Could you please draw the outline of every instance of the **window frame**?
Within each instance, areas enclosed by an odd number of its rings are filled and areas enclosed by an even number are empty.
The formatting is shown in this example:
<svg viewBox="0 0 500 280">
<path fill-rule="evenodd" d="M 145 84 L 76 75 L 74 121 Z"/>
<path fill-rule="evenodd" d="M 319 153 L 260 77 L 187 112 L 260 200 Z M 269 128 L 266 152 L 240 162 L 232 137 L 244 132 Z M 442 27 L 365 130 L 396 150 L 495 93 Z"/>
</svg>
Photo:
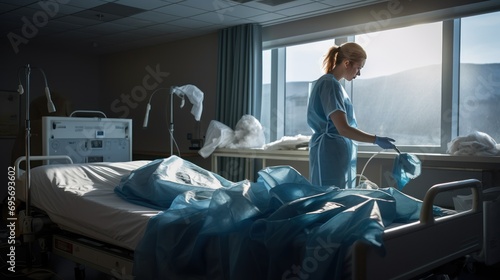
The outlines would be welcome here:
<svg viewBox="0 0 500 280">
<path fill-rule="evenodd" d="M 440 146 L 397 146 L 406 152 L 421 153 L 429 153 L 446 154 L 448 143 L 453 139 L 458 136 L 459 93 L 460 67 L 460 28 L 461 18 L 444 20 L 437 20 L 433 22 L 442 22 L 442 47 L 441 116 L 440 123 L 441 127 Z M 277 68 L 279 73 L 275 74 L 271 73 L 271 89 L 273 89 L 273 83 L 282 82 L 279 92 L 271 90 L 271 104 L 277 106 L 272 106 L 276 112 L 270 114 L 271 122 L 271 126 L 270 141 L 274 141 L 279 139 L 283 136 L 285 119 L 281 122 L 282 128 L 278 127 L 280 116 L 283 118 L 285 105 L 285 86 L 286 82 L 285 75 L 285 69 L 286 47 L 293 45 L 293 44 L 276 47 L 269 47 L 263 50 L 270 50 L 280 54 L 281 59 L 273 59 L 273 52 L 271 55 L 271 62 L 275 63 L 283 59 L 282 65 L 270 66 L 276 70 Z M 334 36 L 336 44 L 340 44 L 346 41 L 352 41 L 355 34 L 347 36 Z M 372 145 L 359 145 L 359 151 L 364 152 L 374 152 L 380 149 Z M 313 40 L 300 42 L 300 44 L 307 43 L 329 39 L 333 36 L 325 36 Z M 345 87 L 348 94 L 352 97 L 352 86 L 347 84 L 343 81 Z M 407 26 L 389 26 L 382 30 L 388 30 Z"/>
</svg>

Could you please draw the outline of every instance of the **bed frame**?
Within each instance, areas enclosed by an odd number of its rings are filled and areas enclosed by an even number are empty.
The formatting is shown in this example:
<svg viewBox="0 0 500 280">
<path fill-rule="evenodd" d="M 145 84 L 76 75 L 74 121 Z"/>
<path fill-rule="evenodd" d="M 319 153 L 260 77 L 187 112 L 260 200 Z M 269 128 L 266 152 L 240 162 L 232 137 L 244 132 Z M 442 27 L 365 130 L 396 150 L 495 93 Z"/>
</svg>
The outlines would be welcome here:
<svg viewBox="0 0 500 280">
<path fill-rule="evenodd" d="M 133 263 L 133 251 L 115 246 L 93 239 L 63 230 L 56 230 L 51 233 L 50 240 L 44 240 L 43 245 L 49 244 L 50 248 L 43 248 L 43 250 L 48 250 L 57 255 L 72 261 L 78 264 L 75 268 L 75 279 L 80 280 L 85 278 L 84 273 L 78 265 L 83 265 L 112 276 L 117 277 L 117 279 L 133 279 L 132 275 Z M 28 255 L 32 254 L 31 244 L 35 239 L 36 232 L 32 224 L 34 220 L 32 216 L 32 206 L 28 202 L 32 202 L 29 198 L 30 194 L 30 186 L 25 185 L 24 192 L 26 207 L 21 213 L 19 221 L 21 225 L 20 234 L 23 238 L 22 241 L 28 245 Z M 54 155 L 50 156 L 31 156 L 29 161 L 43 161 L 52 160 L 65 161 L 69 164 L 73 164 L 71 157 L 64 155 Z M 23 174 L 20 170 L 20 163 L 27 160 L 26 156 L 22 156 L 15 160 L 16 174 L 16 179 L 20 181 Z M 45 219 L 42 226 L 47 226 L 47 223 L 53 225 L 52 221 Z M 46 238 L 45 233 L 42 238 Z M 38 208 L 34 211 L 40 211 Z M 30 269 L 31 263 L 28 263 Z"/>
<path fill-rule="evenodd" d="M 133 251 L 104 243 L 93 239 L 82 237 L 82 236 L 62 231 L 53 235 L 51 240 L 52 245 L 51 249 L 52 253 L 74 262 L 113 276 L 117 279 L 133 279 L 132 273 L 134 261 L 133 256 Z M 79 272 L 75 271 L 75 278 L 78 280 L 79 276 Z"/>
<path fill-rule="evenodd" d="M 354 245 L 353 250 L 352 273 L 353 279 L 410 279 L 416 277 L 455 260 L 473 253 L 480 253 L 483 243 L 483 230 L 482 187 L 480 181 L 473 179 L 435 185 L 428 190 L 424 199 L 421 211 L 420 221 L 389 229 L 384 232 L 384 242 L 386 249 L 386 255 L 382 256 L 370 246 L 358 240 Z M 472 209 L 449 216 L 434 219 L 432 215 L 432 208 L 435 197 L 440 193 L 464 188 L 473 190 L 473 202 Z"/>
<path fill-rule="evenodd" d="M 350 257 L 346 262 L 350 274 L 348 278 L 357 280 L 366 279 L 409 279 L 426 273 L 438 267 L 473 253 L 479 253 L 483 247 L 483 211 L 482 188 L 481 182 L 474 179 L 466 180 L 434 185 L 428 191 L 423 202 L 419 221 L 390 228 L 385 230 L 383 236 L 386 253 L 383 257 L 371 246 L 361 241 L 355 242 L 351 249 Z M 86 265 L 95 269 L 122 279 L 132 279 L 133 252 L 129 250 L 111 246 L 106 243 L 63 231 L 52 236 L 52 252 L 77 263 Z M 471 189 L 473 194 L 473 202 L 472 209 L 436 219 L 433 216 L 433 205 L 435 197 L 440 193 L 458 189 Z"/>
</svg>

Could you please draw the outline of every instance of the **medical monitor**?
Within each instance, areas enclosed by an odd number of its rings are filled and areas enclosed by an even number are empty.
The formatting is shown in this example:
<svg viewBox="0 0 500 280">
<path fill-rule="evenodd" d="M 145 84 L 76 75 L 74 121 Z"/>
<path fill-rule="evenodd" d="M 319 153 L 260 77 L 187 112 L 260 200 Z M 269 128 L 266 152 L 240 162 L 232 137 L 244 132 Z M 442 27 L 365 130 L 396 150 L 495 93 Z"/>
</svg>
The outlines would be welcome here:
<svg viewBox="0 0 500 280">
<path fill-rule="evenodd" d="M 109 162 L 123 162 L 132 160 L 132 119 L 104 118 L 64 117 L 42 117 L 42 149 L 43 155 L 67 155 L 71 157 L 74 163 Z M 50 160 L 44 164 L 64 163 L 56 160 Z"/>
</svg>

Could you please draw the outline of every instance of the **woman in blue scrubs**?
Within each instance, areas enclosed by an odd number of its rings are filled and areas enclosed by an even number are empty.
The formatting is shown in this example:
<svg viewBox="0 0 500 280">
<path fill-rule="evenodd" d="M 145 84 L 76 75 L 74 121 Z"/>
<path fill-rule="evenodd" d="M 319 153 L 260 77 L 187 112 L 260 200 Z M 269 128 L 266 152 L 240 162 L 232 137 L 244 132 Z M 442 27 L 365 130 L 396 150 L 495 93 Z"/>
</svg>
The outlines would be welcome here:
<svg viewBox="0 0 500 280">
<path fill-rule="evenodd" d="M 340 188 L 355 188 L 356 177 L 357 145 L 354 141 L 371 143 L 375 143 L 384 149 L 391 149 L 395 147 L 393 143 L 396 140 L 386 137 L 382 137 L 367 133 L 357 128 L 357 124 L 351 101 L 345 90 L 339 81 L 343 79 L 350 81 L 359 76 L 367 57 L 366 53 L 361 46 L 353 42 L 348 42 L 338 46 L 331 47 L 324 60 L 323 65 L 326 73 L 316 81 L 309 98 L 307 116 L 308 125 L 312 128 L 314 133 L 309 144 L 310 151 L 309 162 L 311 183 L 320 186 L 336 186 Z"/>
</svg>

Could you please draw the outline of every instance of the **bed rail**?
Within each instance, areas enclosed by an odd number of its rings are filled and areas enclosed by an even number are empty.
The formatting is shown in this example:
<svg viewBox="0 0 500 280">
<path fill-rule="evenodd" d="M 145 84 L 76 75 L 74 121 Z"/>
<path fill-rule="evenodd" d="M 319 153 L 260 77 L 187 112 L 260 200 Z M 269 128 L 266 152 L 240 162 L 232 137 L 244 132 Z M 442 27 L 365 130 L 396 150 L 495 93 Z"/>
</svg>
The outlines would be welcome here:
<svg viewBox="0 0 500 280">
<path fill-rule="evenodd" d="M 30 156 L 30 161 L 38 161 L 54 159 L 63 159 L 67 160 L 69 164 L 72 164 L 73 162 L 71 158 L 69 156 L 65 155 L 55 155 L 53 156 Z M 15 162 L 15 165 L 16 171 L 18 171 L 20 170 L 20 166 L 19 168 L 21 162 L 26 161 L 26 156 L 22 156 L 18 158 L 17 158 Z M 16 179 L 20 179 L 22 173 L 20 172 L 16 172 Z"/>
<path fill-rule="evenodd" d="M 21 232 L 20 232 L 23 236 L 23 241 L 27 244 L 26 248 L 27 260 L 27 266 L 30 270 L 32 263 L 32 243 L 35 238 L 33 230 L 35 223 L 39 220 L 35 220 L 31 215 L 30 186 L 30 172 L 32 172 L 28 169 L 24 172 L 27 172 L 26 180 L 24 186 L 25 206 L 25 210 L 20 211 L 19 215 L 19 219 L 21 227 Z M 21 162 L 26 161 L 36 161 L 54 159 L 66 159 L 69 163 L 73 163 L 72 159 L 66 155 L 57 155 L 53 156 L 22 156 L 16 159 L 15 163 L 16 173 L 16 179 L 21 180 L 22 173 L 19 166 Z M 29 164 L 26 165 L 29 167 Z"/>
<path fill-rule="evenodd" d="M 353 245 L 352 252 L 351 272 L 352 279 L 360 280 L 373 279 L 410 279 L 426 273 L 436 268 L 465 256 L 479 252 L 482 248 L 483 240 L 483 218 L 482 185 L 480 181 L 473 179 L 445 183 L 432 186 L 427 192 L 422 205 L 419 221 L 388 229 L 384 233 L 383 237 L 385 250 L 384 254 L 362 241 L 358 241 Z M 433 214 L 434 198 L 440 193 L 459 189 L 470 189 L 473 194 L 473 206 L 469 210 L 442 217 L 434 218 Z"/>
<path fill-rule="evenodd" d="M 469 211 L 482 211 L 483 202 L 482 195 L 482 186 L 481 182 L 475 179 L 469 179 L 467 180 L 457 181 L 438 184 L 433 186 L 427 191 L 423 201 L 420 217 L 420 222 L 424 224 L 430 224 L 435 222 L 433 214 L 433 209 L 434 201 L 436 197 L 439 193 L 461 189 L 471 189 L 473 196 L 473 202 L 472 207 Z"/>
</svg>

